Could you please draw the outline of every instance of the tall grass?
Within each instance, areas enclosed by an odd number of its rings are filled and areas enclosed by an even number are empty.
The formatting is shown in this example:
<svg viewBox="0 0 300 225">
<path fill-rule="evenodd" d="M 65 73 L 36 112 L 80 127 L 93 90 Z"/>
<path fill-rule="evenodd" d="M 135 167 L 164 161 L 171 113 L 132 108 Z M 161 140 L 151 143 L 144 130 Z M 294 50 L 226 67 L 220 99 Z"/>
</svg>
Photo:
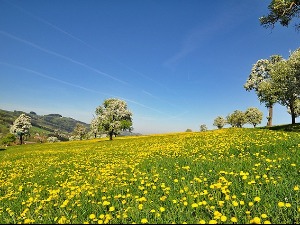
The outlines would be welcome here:
<svg viewBox="0 0 300 225">
<path fill-rule="evenodd" d="M 300 137 L 299 133 L 252 129 L 222 129 L 221 130 L 193 133 L 184 133 L 139 137 L 116 138 L 113 142 L 102 139 L 83 141 L 15 146 L 0 152 L 0 219 L 0 223 L 160 223 L 300 223 L 299 173 L 300 151 Z"/>
</svg>

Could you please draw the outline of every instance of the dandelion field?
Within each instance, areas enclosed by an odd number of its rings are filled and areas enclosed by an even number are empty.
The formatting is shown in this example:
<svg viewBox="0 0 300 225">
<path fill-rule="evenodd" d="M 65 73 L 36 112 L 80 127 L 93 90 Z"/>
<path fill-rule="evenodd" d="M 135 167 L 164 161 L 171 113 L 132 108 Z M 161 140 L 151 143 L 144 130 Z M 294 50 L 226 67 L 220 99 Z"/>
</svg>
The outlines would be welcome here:
<svg viewBox="0 0 300 225">
<path fill-rule="evenodd" d="M 92 223 L 96 224 L 109 223 L 159 223 L 163 224 L 178 223 L 198 224 L 229 223 L 279 223 L 300 223 L 300 133 L 240 128 L 231 128 L 212 131 L 187 133 L 180 133 L 135 137 L 119 137 L 110 142 L 106 139 L 14 146 L 0 152 L 0 223 Z"/>
</svg>

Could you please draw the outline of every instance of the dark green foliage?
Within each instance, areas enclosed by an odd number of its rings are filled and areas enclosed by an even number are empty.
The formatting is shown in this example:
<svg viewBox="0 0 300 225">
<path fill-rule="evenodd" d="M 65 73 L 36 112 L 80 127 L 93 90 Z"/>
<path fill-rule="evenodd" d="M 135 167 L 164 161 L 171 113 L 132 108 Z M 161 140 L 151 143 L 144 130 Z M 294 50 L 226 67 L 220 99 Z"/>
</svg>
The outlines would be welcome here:
<svg viewBox="0 0 300 225">
<path fill-rule="evenodd" d="M 6 146 L 11 144 L 11 143 L 15 142 L 16 138 L 17 137 L 13 134 L 9 133 L 5 135 L 1 140 L 1 144 Z"/>
</svg>

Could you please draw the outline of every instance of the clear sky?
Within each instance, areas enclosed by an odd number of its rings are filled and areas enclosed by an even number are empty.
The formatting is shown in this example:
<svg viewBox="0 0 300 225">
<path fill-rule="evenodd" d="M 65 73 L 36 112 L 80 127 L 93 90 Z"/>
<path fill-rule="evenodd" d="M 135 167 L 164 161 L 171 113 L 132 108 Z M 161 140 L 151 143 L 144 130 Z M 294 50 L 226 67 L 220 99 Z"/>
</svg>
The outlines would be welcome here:
<svg viewBox="0 0 300 225">
<path fill-rule="evenodd" d="M 254 92 L 247 92 L 243 87 L 254 63 L 259 60 L 277 53 L 287 59 L 290 50 L 296 50 L 300 45 L 300 33 L 295 31 L 293 26 L 286 28 L 278 25 L 272 30 L 261 27 L 258 18 L 267 14 L 269 0 L 114 0 L 0 0 L 0 108 L 7 110 L 22 110 L 26 112 L 33 111 L 40 115 L 56 113 L 89 123 L 95 114 L 96 107 L 102 104 L 105 99 L 113 97 L 125 100 L 133 116 L 133 132 L 147 133 L 181 132 L 188 128 L 198 132 L 202 123 L 210 129 L 216 129 L 212 123 L 217 116 L 226 116 L 236 110 L 244 111 L 249 107 L 258 107 L 264 114 L 262 126 L 266 124 L 267 109 L 260 104 Z M 275 104 L 273 124 L 291 123 L 291 119 L 285 107 Z"/>
</svg>

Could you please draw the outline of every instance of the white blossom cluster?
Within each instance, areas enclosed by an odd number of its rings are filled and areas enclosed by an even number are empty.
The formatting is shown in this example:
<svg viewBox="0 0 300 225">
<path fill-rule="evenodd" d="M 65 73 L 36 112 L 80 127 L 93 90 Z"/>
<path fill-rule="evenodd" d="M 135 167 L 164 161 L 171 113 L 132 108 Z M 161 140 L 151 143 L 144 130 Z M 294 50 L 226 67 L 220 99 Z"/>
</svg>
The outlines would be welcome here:
<svg viewBox="0 0 300 225">
<path fill-rule="evenodd" d="M 31 124 L 31 118 L 28 116 L 24 114 L 21 114 L 14 122 L 10 129 L 10 132 L 14 134 L 20 135 L 29 134 L 29 130 L 32 125 Z"/>
<path fill-rule="evenodd" d="M 104 101 L 103 105 L 96 108 L 96 112 L 97 118 L 92 121 L 92 125 L 93 129 L 98 132 L 99 131 L 107 133 L 110 136 L 119 134 L 121 131 L 126 130 L 131 130 L 132 128 L 132 113 L 127 109 L 127 105 L 126 102 L 118 99 L 112 98 L 111 98 Z M 98 128 L 99 130 L 96 129 Z"/>
</svg>

